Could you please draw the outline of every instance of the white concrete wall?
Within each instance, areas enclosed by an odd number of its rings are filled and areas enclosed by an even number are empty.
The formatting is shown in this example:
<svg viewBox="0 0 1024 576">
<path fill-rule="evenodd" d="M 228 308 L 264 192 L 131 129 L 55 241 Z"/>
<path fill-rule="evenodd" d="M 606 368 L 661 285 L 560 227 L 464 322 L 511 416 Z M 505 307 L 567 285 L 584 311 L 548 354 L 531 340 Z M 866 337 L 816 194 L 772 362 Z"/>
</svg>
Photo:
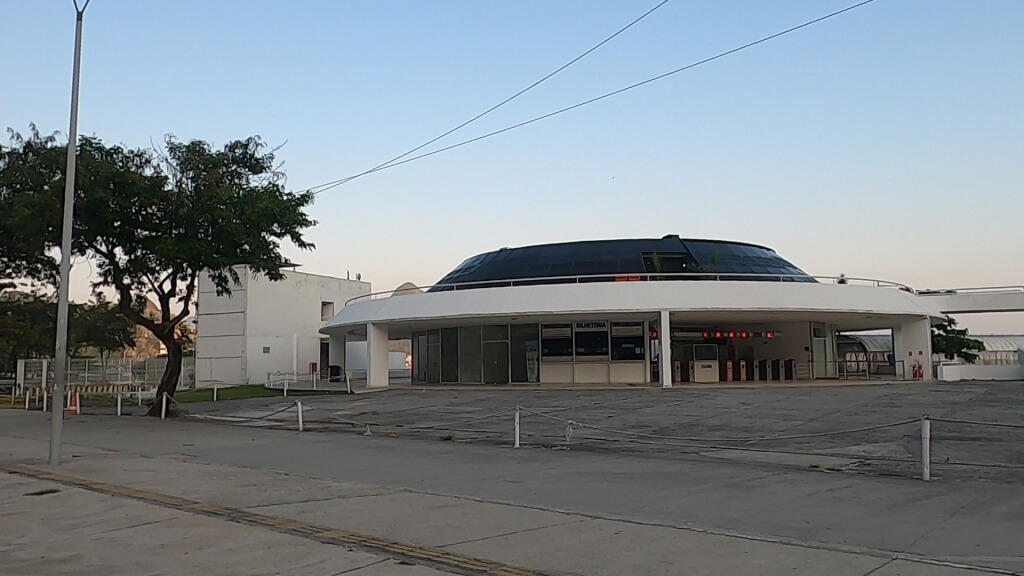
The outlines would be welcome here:
<svg viewBox="0 0 1024 576">
<path fill-rule="evenodd" d="M 830 321 L 844 330 L 878 328 L 888 325 L 884 317 L 941 317 L 932 307 L 914 294 L 893 288 L 784 282 L 619 282 L 523 286 L 415 294 L 396 298 L 367 299 L 353 303 L 325 326 L 325 333 L 349 326 L 363 325 L 370 322 L 391 322 L 435 319 L 527 317 L 533 315 L 559 315 L 586 314 L 595 318 L 610 313 L 633 313 L 644 310 L 670 310 L 677 322 L 691 322 L 714 315 L 716 321 L 761 321 L 765 317 Z M 842 326 L 844 316 L 855 322 L 857 326 Z M 862 325 L 869 314 L 874 326 Z"/>
<path fill-rule="evenodd" d="M 801 323 L 792 323 L 778 324 L 774 329 L 776 335 L 773 339 L 761 338 L 752 339 L 755 359 L 776 359 L 783 360 L 792 359 L 799 363 L 805 363 L 811 361 L 811 353 L 804 348 L 811 348 L 810 325 L 802 321 Z M 742 340 L 735 340 L 737 346 L 742 345 Z"/>
<path fill-rule="evenodd" d="M 231 296 L 217 296 L 215 285 L 205 273 L 199 276 L 197 291 L 196 314 L 197 339 L 196 344 L 196 387 L 210 386 L 214 381 L 230 385 L 247 382 L 245 355 L 245 333 L 248 278 L 243 275 L 232 289 Z"/>
<path fill-rule="evenodd" d="M 1024 365 L 990 365 L 968 364 L 942 364 L 939 368 L 939 379 L 946 381 L 977 380 L 1024 380 Z"/>
<path fill-rule="evenodd" d="M 371 292 L 370 283 L 323 276 L 288 270 L 284 280 L 273 282 L 263 276 L 253 277 L 245 267 L 237 267 L 241 282 L 230 297 L 217 295 L 208 277 L 201 275 L 197 341 L 197 380 L 211 378 L 230 383 L 265 383 L 269 373 L 298 371 L 301 375 L 307 373 L 311 362 L 320 363 L 320 328 L 325 321 L 321 316 L 321 302 L 333 302 L 335 314 L 341 310 L 348 299 Z M 293 335 L 297 338 L 293 353 Z"/>
<path fill-rule="evenodd" d="M 359 373 L 365 372 L 368 367 L 368 356 L 367 343 L 364 341 L 346 342 L 346 360 L 344 364 L 346 370 L 353 371 Z M 406 369 L 406 355 L 404 352 L 388 351 L 388 367 L 389 371 L 401 371 Z"/>
<path fill-rule="evenodd" d="M 932 356 L 931 339 L 931 324 L 928 318 L 906 320 L 893 328 L 893 346 L 896 362 L 903 362 L 903 369 L 908 379 L 913 378 L 913 366 L 919 362 L 923 367 L 923 380 L 932 380 L 931 360 Z M 896 371 L 901 372 L 899 364 Z"/>
</svg>

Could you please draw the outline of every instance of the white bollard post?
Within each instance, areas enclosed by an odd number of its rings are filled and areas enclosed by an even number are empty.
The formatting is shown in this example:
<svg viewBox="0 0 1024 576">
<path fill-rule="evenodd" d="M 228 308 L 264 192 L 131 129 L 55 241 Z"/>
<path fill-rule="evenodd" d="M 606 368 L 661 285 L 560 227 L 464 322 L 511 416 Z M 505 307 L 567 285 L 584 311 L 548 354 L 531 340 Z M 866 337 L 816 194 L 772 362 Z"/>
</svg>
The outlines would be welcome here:
<svg viewBox="0 0 1024 576">
<path fill-rule="evenodd" d="M 519 406 L 516 406 L 514 414 L 514 448 L 520 448 L 520 410 Z"/>
<path fill-rule="evenodd" d="M 117 395 L 117 416 L 121 416 L 122 414 L 122 393 L 118 392 Z"/>
<path fill-rule="evenodd" d="M 215 402 L 217 401 L 218 387 L 216 382 L 214 382 L 213 385 L 213 392 L 212 401 Z"/>
<path fill-rule="evenodd" d="M 167 395 L 165 391 L 161 397 L 161 414 L 160 416 L 161 420 L 165 419 L 167 410 Z"/>
<path fill-rule="evenodd" d="M 283 388 L 283 397 L 287 398 L 288 394 L 288 383 L 289 379 L 287 377 L 284 379 Z"/>
<path fill-rule="evenodd" d="M 296 401 L 295 405 L 297 409 L 298 427 L 298 432 L 303 432 L 304 428 L 303 417 L 303 410 L 302 406 L 301 401 Z"/>
<path fill-rule="evenodd" d="M 48 396 L 45 390 L 42 390 L 42 410 L 44 413 L 47 412 L 48 406 Z"/>
<path fill-rule="evenodd" d="M 142 406 L 141 390 L 141 386 L 136 386 L 137 406 Z"/>
<path fill-rule="evenodd" d="M 31 394 L 31 388 L 26 388 L 25 391 L 25 410 L 29 410 L 29 402 Z"/>
<path fill-rule="evenodd" d="M 922 444 L 921 455 L 921 467 L 922 465 L 921 478 L 924 481 L 930 481 L 930 441 L 931 433 L 930 420 L 926 414 L 921 420 L 921 440 Z"/>
</svg>

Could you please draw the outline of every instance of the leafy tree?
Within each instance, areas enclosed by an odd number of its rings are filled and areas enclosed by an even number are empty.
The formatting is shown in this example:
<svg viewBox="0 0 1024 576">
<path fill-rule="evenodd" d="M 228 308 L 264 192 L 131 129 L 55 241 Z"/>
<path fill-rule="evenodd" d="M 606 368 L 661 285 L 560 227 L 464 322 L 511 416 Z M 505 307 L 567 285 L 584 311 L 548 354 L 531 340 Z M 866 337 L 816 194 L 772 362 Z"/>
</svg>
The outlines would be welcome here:
<svg viewBox="0 0 1024 576">
<path fill-rule="evenodd" d="M 33 124 L 27 138 L 9 129 L 9 145 L 0 144 L 0 215 L 0 292 L 15 287 L 18 279 L 25 278 L 52 282 L 56 279 L 57 263 L 48 251 L 59 243 L 61 197 L 39 193 L 40 184 L 48 187 L 62 185 L 66 150 L 57 144 L 56 135 L 42 136 Z"/>
<path fill-rule="evenodd" d="M 194 325 L 188 322 L 182 322 L 178 327 L 177 331 L 178 335 L 177 337 L 182 345 L 183 356 L 195 356 L 196 330 Z"/>
<path fill-rule="evenodd" d="M 56 331 L 56 301 L 52 294 L 11 292 L 0 300 L 0 358 L 8 365 L 13 365 L 18 358 L 50 358 L 54 350 L 54 335 Z M 70 312 L 68 348 L 72 356 L 93 348 L 105 361 L 109 353 L 134 346 L 134 326 L 120 313 L 115 305 L 99 294 L 94 302 L 89 304 L 70 304 Z"/>
<path fill-rule="evenodd" d="M 111 353 L 135 347 L 135 335 L 134 324 L 121 313 L 117 304 L 108 301 L 102 293 L 97 293 L 93 303 L 73 306 L 69 329 L 69 349 L 79 354 L 91 348 L 96 351 L 105 365 Z"/>
<path fill-rule="evenodd" d="M 954 318 L 946 316 L 945 321 L 938 324 L 932 328 L 932 343 L 933 353 L 942 354 L 949 360 L 959 357 L 968 363 L 974 363 L 979 356 L 973 352 L 985 350 L 983 342 L 969 337 L 967 329 L 956 329 L 957 322 Z"/>
<path fill-rule="evenodd" d="M 80 194 L 76 234 L 80 246 L 96 265 L 99 277 L 96 285 L 115 289 L 120 313 L 152 332 L 167 348 L 168 361 L 156 394 L 175 394 L 186 344 L 178 327 L 191 313 L 200 272 L 205 272 L 221 294 L 230 294 L 232 284 L 239 281 L 235 266 L 244 265 L 254 274 L 263 274 L 272 280 L 284 279 L 282 268 L 288 263 L 279 250 L 284 238 L 303 250 L 314 246 L 303 238 L 303 231 L 316 223 L 304 213 L 313 200 L 312 193 L 291 193 L 284 188 L 284 175 L 274 167 L 274 156 L 257 137 L 230 142 L 218 150 L 199 140 L 184 142 L 168 137 L 165 152 L 128 150 L 86 137 L 79 146 Z M 135 304 L 152 293 L 160 309 L 159 318 L 154 319 L 141 314 Z M 157 403 L 150 414 L 158 415 Z"/>
<path fill-rule="evenodd" d="M 178 328 L 191 313 L 200 273 L 205 272 L 221 294 L 231 294 L 231 285 L 239 280 L 235 267 L 241 265 L 272 280 L 284 279 L 282 269 L 287 263 L 279 248 L 284 239 L 301 249 L 314 248 L 303 236 L 303 231 L 315 224 L 304 211 L 314 201 L 311 192 L 293 193 L 284 189 L 285 177 L 274 165 L 274 154 L 256 137 L 233 141 L 218 149 L 198 140 L 184 142 L 168 136 L 164 150 L 145 150 L 106 145 L 97 138 L 81 138 L 77 152 L 74 251 L 92 262 L 98 277 L 93 289 L 111 288 L 119 314 L 152 333 L 166 347 L 168 359 L 157 393 L 175 394 L 188 335 Z M 29 222 L 58 222 L 64 181 L 61 159 L 67 149 L 52 138 L 41 137 L 34 129 L 29 139 L 13 133 L 0 164 L 0 197 L 22 199 L 32 210 L 19 210 L 12 219 L 17 226 L 29 227 Z M 154 317 L 142 313 L 147 296 L 155 299 L 160 312 Z M 150 413 L 158 415 L 158 403 Z"/>
<path fill-rule="evenodd" d="M 43 358 L 52 356 L 54 348 L 54 335 L 56 331 L 55 313 L 57 308 L 54 299 L 50 296 L 37 293 L 25 293 L 10 291 L 0 298 L 0 356 L 8 366 L 13 366 L 19 358 Z"/>
</svg>

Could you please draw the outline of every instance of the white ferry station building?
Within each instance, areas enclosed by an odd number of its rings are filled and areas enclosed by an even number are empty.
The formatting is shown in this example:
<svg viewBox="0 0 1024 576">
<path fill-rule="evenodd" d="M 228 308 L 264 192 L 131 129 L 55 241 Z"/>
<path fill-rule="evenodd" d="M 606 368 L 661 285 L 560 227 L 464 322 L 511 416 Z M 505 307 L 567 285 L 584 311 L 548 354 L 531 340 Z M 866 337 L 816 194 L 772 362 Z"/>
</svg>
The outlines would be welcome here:
<svg viewBox="0 0 1024 576">
<path fill-rule="evenodd" d="M 411 340 L 413 384 L 670 386 L 692 382 L 828 379 L 844 376 L 845 363 L 837 357 L 837 336 L 844 331 L 891 330 L 893 351 L 872 372 L 892 375 L 893 379 L 931 379 L 931 326 L 956 308 L 949 293 L 921 293 L 899 283 L 851 278 L 810 276 L 768 247 L 738 242 L 681 238 L 671 234 L 662 238 L 583 241 L 502 249 L 471 257 L 423 292 L 366 294 L 353 299 L 320 330 L 329 337 L 330 358 L 343 358 L 346 342 L 366 341 L 368 387 L 388 386 L 388 340 Z M 977 311 L 1001 309 L 988 303 Z"/>
</svg>

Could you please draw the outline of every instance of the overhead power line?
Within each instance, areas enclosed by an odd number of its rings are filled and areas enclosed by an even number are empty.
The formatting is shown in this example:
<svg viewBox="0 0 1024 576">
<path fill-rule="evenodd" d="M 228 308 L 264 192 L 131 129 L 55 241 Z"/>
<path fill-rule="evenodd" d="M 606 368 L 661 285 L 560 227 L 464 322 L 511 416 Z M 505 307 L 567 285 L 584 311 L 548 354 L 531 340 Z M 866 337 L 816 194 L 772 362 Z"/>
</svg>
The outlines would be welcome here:
<svg viewBox="0 0 1024 576">
<path fill-rule="evenodd" d="M 476 137 L 429 152 L 403 159 L 357 174 L 312 188 L 318 194 L 368 174 L 408 163 L 492 137 L 571 111 L 649 84 L 708 63 L 794 32 L 859 8 L 871 3 L 876 0 L 864 0 L 858 3 L 817 18 L 704 59 L 656 76 L 552 112 Z"/>
<path fill-rule="evenodd" d="M 482 118 L 521 96 L 569 67 L 598 49 L 629 29 L 669 2 L 669 0 L 663 0 L 644 13 L 600 42 L 530 85 L 481 113 L 408 151 L 370 169 L 355 175 L 316 186 L 309 190 L 318 193 L 356 178 L 385 168 L 395 162 L 428 146 Z"/>
</svg>

